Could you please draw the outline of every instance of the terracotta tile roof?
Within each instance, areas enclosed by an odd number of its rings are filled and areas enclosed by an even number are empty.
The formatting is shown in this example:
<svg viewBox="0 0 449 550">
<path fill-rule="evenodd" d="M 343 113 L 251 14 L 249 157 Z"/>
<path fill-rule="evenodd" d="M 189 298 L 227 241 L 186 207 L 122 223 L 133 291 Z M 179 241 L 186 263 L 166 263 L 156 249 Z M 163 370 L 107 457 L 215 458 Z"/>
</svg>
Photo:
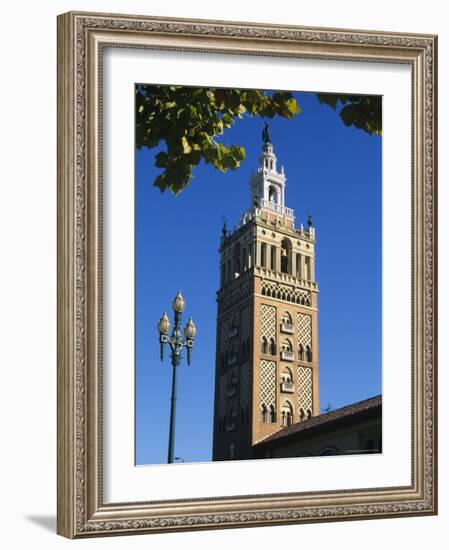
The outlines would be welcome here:
<svg viewBox="0 0 449 550">
<path fill-rule="evenodd" d="M 362 416 L 367 413 L 372 412 L 377 408 L 381 408 L 382 404 L 382 396 L 379 395 L 374 397 L 351 404 L 340 408 L 291 425 L 287 427 L 282 428 L 278 431 L 255 444 L 258 447 L 268 443 L 289 437 L 301 432 L 306 432 L 318 430 L 323 431 L 328 428 L 331 429 L 337 423 L 346 421 L 357 416 Z"/>
</svg>

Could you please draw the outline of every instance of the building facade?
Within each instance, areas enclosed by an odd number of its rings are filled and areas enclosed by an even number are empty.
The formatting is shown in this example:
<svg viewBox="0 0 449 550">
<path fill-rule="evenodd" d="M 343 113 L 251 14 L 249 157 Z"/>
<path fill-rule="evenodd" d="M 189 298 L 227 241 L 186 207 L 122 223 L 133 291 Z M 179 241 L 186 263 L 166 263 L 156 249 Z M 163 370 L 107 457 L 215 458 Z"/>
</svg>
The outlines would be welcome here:
<svg viewBox="0 0 449 550">
<path fill-rule="evenodd" d="M 220 288 L 217 294 L 218 309 L 217 322 L 213 454 L 213 460 L 249 459 L 254 457 L 254 447 L 258 442 L 284 427 L 306 420 L 319 414 L 318 355 L 318 288 L 315 278 L 315 231 L 310 215 L 306 226 L 295 227 L 294 210 L 285 206 L 286 176 L 283 167 L 278 171 L 274 148 L 265 128 L 260 164 L 251 177 L 252 206 L 243 216 L 237 228 L 230 232 L 224 226 L 220 248 Z"/>
<path fill-rule="evenodd" d="M 261 441 L 254 446 L 253 458 L 285 458 L 309 456 L 344 455 L 382 453 L 382 396 L 378 395 L 317 416 L 300 423 L 293 424 L 280 430 Z"/>
</svg>

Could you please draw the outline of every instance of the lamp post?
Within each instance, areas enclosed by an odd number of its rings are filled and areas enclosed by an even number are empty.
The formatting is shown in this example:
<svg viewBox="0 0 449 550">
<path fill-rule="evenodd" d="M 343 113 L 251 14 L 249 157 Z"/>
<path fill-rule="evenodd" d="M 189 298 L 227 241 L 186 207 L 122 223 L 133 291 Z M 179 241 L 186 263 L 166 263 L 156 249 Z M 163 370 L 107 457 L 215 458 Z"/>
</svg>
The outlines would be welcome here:
<svg viewBox="0 0 449 550">
<path fill-rule="evenodd" d="M 184 329 L 185 340 L 181 334 L 181 319 L 185 306 L 184 300 L 179 290 L 173 302 L 172 306 L 174 313 L 174 324 L 171 337 L 169 336 L 170 326 L 170 322 L 166 312 L 162 316 L 157 325 L 159 333 L 160 349 L 160 353 L 161 361 L 163 361 L 165 345 L 169 344 L 171 352 L 171 363 L 173 368 L 171 397 L 170 418 L 169 443 L 168 450 L 168 463 L 174 463 L 174 448 L 175 426 L 176 404 L 177 368 L 180 364 L 181 358 L 181 352 L 183 347 L 187 347 L 187 361 L 190 366 L 193 343 L 196 333 L 196 328 L 191 318 L 189 320 Z"/>
</svg>

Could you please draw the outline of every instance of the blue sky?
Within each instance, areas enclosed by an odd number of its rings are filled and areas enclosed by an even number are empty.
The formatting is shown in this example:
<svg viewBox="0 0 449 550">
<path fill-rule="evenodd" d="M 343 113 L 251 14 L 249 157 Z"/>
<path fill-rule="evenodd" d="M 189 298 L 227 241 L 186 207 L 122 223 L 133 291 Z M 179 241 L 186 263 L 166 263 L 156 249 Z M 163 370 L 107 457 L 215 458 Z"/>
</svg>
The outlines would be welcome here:
<svg viewBox="0 0 449 550">
<path fill-rule="evenodd" d="M 214 386 L 216 314 L 216 293 L 219 283 L 219 242 L 223 214 L 231 228 L 250 205 L 249 177 L 258 162 L 262 145 L 261 136 L 263 120 L 246 116 L 220 137 L 223 143 L 244 145 L 248 156 L 239 169 L 225 174 L 203 164 L 196 168 L 189 187 L 176 197 L 168 192 L 162 193 L 152 185 L 159 170 L 154 167 L 155 150 L 136 151 L 136 464 L 166 463 L 167 455 L 172 368 L 167 354 L 164 363 L 160 362 L 157 322 L 165 310 L 172 320 L 171 301 L 179 289 L 186 301 L 183 325 L 191 315 L 198 329 L 191 367 L 186 366 L 185 355 L 178 373 L 178 390 L 175 455 L 188 462 L 211 460 Z M 270 134 L 280 166 L 284 164 L 287 180 L 285 205 L 295 210 L 296 224 L 306 223 L 308 212 L 312 212 L 317 238 L 316 261 L 316 277 L 319 287 L 319 368 L 321 409 L 329 405 L 337 408 L 381 393 L 381 138 L 344 125 L 332 108 L 320 104 L 313 93 L 295 93 L 302 112 L 292 120 L 277 118 L 270 122 Z"/>
</svg>

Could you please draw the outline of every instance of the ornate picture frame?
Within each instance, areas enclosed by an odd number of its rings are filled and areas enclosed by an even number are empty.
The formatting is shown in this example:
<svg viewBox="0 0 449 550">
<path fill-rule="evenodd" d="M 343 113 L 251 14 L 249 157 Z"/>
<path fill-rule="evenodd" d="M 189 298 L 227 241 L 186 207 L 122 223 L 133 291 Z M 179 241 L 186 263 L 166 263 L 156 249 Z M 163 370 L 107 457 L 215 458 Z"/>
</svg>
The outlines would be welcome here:
<svg viewBox="0 0 449 550">
<path fill-rule="evenodd" d="M 111 535 L 288 524 L 311 522 L 427 515 L 437 513 L 437 276 L 436 193 L 437 125 L 437 36 L 429 35 L 344 30 L 229 22 L 70 12 L 58 17 L 58 510 L 57 529 L 59 534 L 71 538 Z M 281 493 L 267 493 L 262 486 L 260 494 L 208 496 L 204 498 L 154 499 L 150 493 L 145 501 L 104 502 L 103 397 L 103 202 L 102 112 L 103 54 L 106 48 L 193 52 L 209 54 L 270 57 L 403 65 L 411 68 L 411 220 L 411 304 L 411 451 L 410 456 L 411 484 L 402 486 Z"/>
</svg>

